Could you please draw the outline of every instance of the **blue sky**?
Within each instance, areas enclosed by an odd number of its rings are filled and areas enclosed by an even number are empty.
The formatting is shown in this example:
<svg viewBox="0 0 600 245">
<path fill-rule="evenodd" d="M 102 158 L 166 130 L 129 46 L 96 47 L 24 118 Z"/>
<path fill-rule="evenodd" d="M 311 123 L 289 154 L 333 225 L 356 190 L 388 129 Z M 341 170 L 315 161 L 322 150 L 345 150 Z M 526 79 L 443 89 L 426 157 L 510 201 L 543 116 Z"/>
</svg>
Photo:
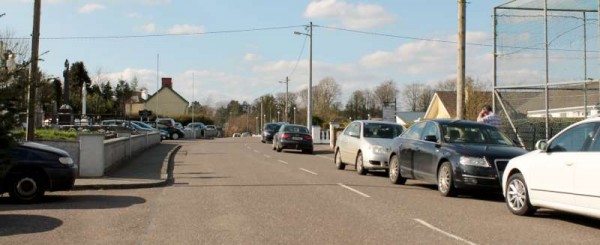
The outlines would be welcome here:
<svg viewBox="0 0 600 245">
<path fill-rule="evenodd" d="M 297 0 L 217 0 L 195 1 L 169 0 L 42 0 L 41 38 L 100 36 L 130 36 L 158 34 L 206 33 L 202 35 L 190 35 L 113 39 L 41 39 L 40 52 L 48 51 L 40 65 L 44 72 L 57 76 L 62 74 L 64 60 L 83 61 L 94 79 L 109 80 L 138 78 L 141 86 L 146 87 L 152 94 L 156 89 L 156 56 L 160 54 L 160 75 L 173 77 L 175 90 L 192 101 L 192 81 L 195 81 L 195 100 L 212 104 L 230 99 L 251 100 L 263 94 L 285 92 L 285 87 L 277 82 L 290 75 L 290 91 L 306 88 L 308 79 L 308 42 L 298 63 L 305 37 L 294 35 L 293 31 L 305 31 L 302 27 L 257 31 L 226 33 L 213 33 L 223 31 L 307 25 L 310 20 L 314 23 L 313 78 L 314 84 L 326 77 L 333 77 L 342 87 L 342 102 L 356 89 L 371 88 L 388 79 L 394 80 L 399 87 L 412 82 L 430 83 L 454 77 L 456 70 L 456 44 L 367 35 L 337 30 L 330 27 L 411 37 L 455 41 L 457 28 L 457 3 L 453 0 L 410 1 L 406 0 L 325 0 L 319 1 Z M 467 42 L 492 44 L 492 9 L 506 0 L 469 1 L 467 9 Z M 28 37 L 32 29 L 33 0 L 1 0 L 0 14 L 7 13 L 0 20 L 0 31 L 8 30 L 18 37 Z M 467 74 L 491 82 L 492 68 L 492 47 L 469 46 L 467 52 L 468 57 Z"/>
</svg>

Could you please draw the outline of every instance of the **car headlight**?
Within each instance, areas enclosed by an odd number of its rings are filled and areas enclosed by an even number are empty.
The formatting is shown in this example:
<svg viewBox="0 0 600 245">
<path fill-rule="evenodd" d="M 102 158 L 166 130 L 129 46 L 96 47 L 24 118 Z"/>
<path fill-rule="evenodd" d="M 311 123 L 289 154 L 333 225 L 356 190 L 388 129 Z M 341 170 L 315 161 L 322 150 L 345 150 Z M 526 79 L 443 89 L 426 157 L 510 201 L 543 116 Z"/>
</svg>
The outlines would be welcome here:
<svg viewBox="0 0 600 245">
<path fill-rule="evenodd" d="M 59 160 L 60 163 L 66 165 L 72 165 L 74 163 L 72 159 L 73 158 L 67 157 L 60 157 Z"/>
<path fill-rule="evenodd" d="M 460 164 L 465 165 L 471 166 L 486 167 L 490 167 L 490 165 L 486 159 L 482 157 L 471 157 L 461 156 L 460 159 Z"/>
<path fill-rule="evenodd" d="M 374 153 L 377 154 L 384 154 L 388 153 L 390 149 L 386 147 L 377 145 L 373 145 L 368 148 Z"/>
</svg>

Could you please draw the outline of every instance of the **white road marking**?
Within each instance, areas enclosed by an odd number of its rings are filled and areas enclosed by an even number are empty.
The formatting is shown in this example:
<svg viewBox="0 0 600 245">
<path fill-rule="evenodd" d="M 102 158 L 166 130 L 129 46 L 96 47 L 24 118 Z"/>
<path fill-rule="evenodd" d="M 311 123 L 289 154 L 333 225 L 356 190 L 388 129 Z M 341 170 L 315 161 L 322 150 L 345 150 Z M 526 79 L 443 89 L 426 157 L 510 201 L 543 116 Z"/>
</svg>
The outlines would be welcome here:
<svg viewBox="0 0 600 245">
<path fill-rule="evenodd" d="M 282 160 L 278 160 L 278 162 L 280 162 L 284 164 L 290 164 Z"/>
<path fill-rule="evenodd" d="M 449 237 L 462 242 L 472 245 L 476 245 L 477 244 L 470 241 L 455 235 L 440 229 L 420 219 L 416 219 L 416 217 L 414 220 L 419 223 L 433 230 L 441 233 Z"/>
<path fill-rule="evenodd" d="M 334 159 L 329 157 L 317 155 L 317 157 L 323 158 L 326 159 L 333 161 Z"/>
<path fill-rule="evenodd" d="M 262 154 L 267 158 L 271 158 L 271 156 L 266 154 Z"/>
<path fill-rule="evenodd" d="M 254 150 L 255 153 L 261 153 L 257 150 Z"/>
<path fill-rule="evenodd" d="M 318 175 L 318 174 L 309 170 L 302 168 L 299 169 L 301 170 L 314 175 Z"/>
<path fill-rule="evenodd" d="M 338 183 L 338 185 L 349 190 L 354 192 L 364 197 L 365 197 L 369 198 L 370 196 L 357 190 L 343 184 L 342 183 Z"/>
</svg>

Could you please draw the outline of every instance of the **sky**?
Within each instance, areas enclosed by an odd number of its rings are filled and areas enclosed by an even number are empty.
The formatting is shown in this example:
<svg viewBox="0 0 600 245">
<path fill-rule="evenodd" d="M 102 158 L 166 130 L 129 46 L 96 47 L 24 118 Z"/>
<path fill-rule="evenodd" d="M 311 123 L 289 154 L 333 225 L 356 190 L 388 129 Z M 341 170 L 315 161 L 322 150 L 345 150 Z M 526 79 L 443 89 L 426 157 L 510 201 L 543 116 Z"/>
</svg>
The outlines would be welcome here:
<svg viewBox="0 0 600 245">
<path fill-rule="evenodd" d="M 213 105 L 219 102 L 232 100 L 251 101 L 263 94 L 285 92 L 285 85 L 279 82 L 289 76 L 289 91 L 298 91 L 308 86 L 309 62 L 309 43 L 305 35 L 294 35 L 294 32 L 306 32 L 305 26 L 313 22 L 313 85 L 327 77 L 333 77 L 342 87 L 341 103 L 345 103 L 350 94 L 357 89 L 372 88 L 387 80 L 393 80 L 400 88 L 411 83 L 433 84 L 438 81 L 456 77 L 457 57 L 457 44 L 450 42 L 427 41 L 432 40 L 456 41 L 457 25 L 457 2 L 453 0 L 284 0 L 92 0 L 42 0 L 40 53 L 49 51 L 42 56 L 41 71 L 61 78 L 65 60 L 84 62 L 93 80 L 110 81 L 138 79 L 140 87 L 145 87 L 151 95 L 157 88 L 157 69 L 161 77 L 172 77 L 175 90 L 188 100 Z M 478 0 L 467 2 L 467 43 L 492 44 L 492 10 L 507 0 Z M 0 0 L 0 15 L 0 32 L 10 31 L 15 37 L 29 37 L 32 30 L 33 0 Z M 484 81 L 492 81 L 493 64 L 492 47 L 468 45 L 466 74 Z M 364 33 L 377 33 L 386 35 L 370 35 Z"/>
</svg>

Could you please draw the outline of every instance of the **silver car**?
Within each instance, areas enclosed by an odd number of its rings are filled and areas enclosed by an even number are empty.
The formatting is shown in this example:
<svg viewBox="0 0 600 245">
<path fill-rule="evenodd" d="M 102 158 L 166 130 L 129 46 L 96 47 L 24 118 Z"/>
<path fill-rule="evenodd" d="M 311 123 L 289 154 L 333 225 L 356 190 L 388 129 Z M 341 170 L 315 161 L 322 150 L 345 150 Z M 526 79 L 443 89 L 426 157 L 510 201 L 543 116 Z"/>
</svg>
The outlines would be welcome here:
<svg viewBox="0 0 600 245">
<path fill-rule="evenodd" d="M 389 171 L 388 154 L 391 150 L 390 147 L 392 139 L 400 135 L 404 129 L 401 125 L 395 123 L 379 121 L 358 120 L 349 124 L 336 140 L 335 155 L 334 159 L 337 169 L 343 170 L 346 164 L 353 165 L 359 175 L 365 175 L 370 170 L 382 170 Z"/>
</svg>

